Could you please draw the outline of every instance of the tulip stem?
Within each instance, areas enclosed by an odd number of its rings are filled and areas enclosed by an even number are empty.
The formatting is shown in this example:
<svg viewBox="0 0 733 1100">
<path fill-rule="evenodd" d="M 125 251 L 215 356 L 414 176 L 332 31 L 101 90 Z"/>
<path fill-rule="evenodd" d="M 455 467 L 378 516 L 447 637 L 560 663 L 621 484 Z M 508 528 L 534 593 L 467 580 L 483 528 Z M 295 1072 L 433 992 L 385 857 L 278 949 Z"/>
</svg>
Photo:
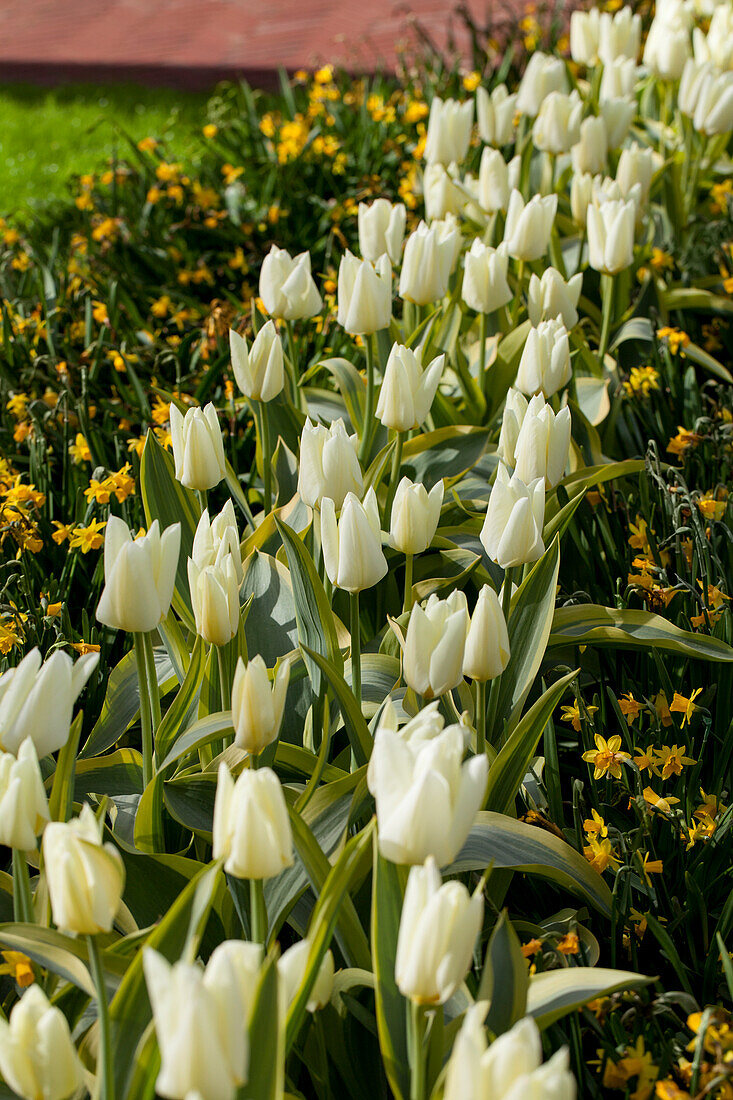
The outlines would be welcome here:
<svg viewBox="0 0 733 1100">
<path fill-rule="evenodd" d="M 425 1100 L 426 1076 L 425 1060 L 423 1051 L 425 1024 L 425 1015 L 423 1006 L 414 1001 L 410 1001 L 409 1034 L 409 1050 L 411 1074 L 410 1091 L 410 1100 Z"/>
<path fill-rule="evenodd" d="M 486 708 L 487 704 L 486 693 L 486 681 L 475 681 L 476 696 L 475 700 L 477 744 L 476 752 L 478 756 L 485 752 L 486 740 Z"/>
<path fill-rule="evenodd" d="M 486 729 L 491 745 L 496 742 L 494 731 L 501 679 L 501 674 L 492 680 L 489 692 L 486 723 Z M 502 611 L 506 624 L 509 622 L 512 593 L 512 583 L 515 567 L 507 567 L 505 571 L 502 595 Z"/>
<path fill-rule="evenodd" d="M 405 567 L 404 592 L 403 613 L 410 612 L 412 607 L 413 566 L 414 558 L 414 554 L 406 554 Z"/>
<path fill-rule="evenodd" d="M 386 530 L 389 530 L 390 522 L 391 510 L 399 480 L 402 459 L 404 434 L 398 430 L 395 437 L 395 447 L 392 455 L 392 459 L 390 477 L 385 505 L 384 518 L 384 525 Z"/>
<path fill-rule="evenodd" d="M 250 897 L 250 938 L 252 942 L 266 944 L 268 924 L 266 905 L 264 895 L 263 879 L 249 879 Z"/>
<path fill-rule="evenodd" d="M 145 633 L 144 638 L 146 665 L 147 683 L 150 701 L 153 741 L 161 720 L 161 713 L 160 694 L 155 659 L 152 633 Z"/>
<path fill-rule="evenodd" d="M 486 398 L 486 381 L 485 377 L 486 363 L 487 315 L 484 311 L 479 314 L 479 372 L 478 380 L 479 388 Z"/>
<path fill-rule="evenodd" d="M 261 426 L 261 436 L 263 471 L 263 504 L 265 515 L 269 514 L 272 508 L 272 460 L 270 428 L 268 411 L 265 402 L 260 401 L 259 406 Z"/>
<path fill-rule="evenodd" d="M 216 646 L 219 678 L 221 707 L 224 710 L 230 709 L 231 705 L 232 690 L 229 675 L 227 657 L 224 646 Z"/>
<path fill-rule="evenodd" d="M 99 1032 L 97 1070 L 97 1086 L 96 1093 L 100 1100 L 114 1100 L 115 1086 L 112 1057 L 110 1024 L 104 975 L 99 948 L 96 937 L 92 935 L 87 937 L 90 967 L 95 988 L 98 1008 L 98 1026 Z"/>
<path fill-rule="evenodd" d="M 511 318 L 512 328 L 516 325 L 521 305 L 525 264 L 524 260 L 519 260 L 517 268 L 516 293 L 512 309 Z"/>
<path fill-rule="evenodd" d="M 147 665 L 145 647 L 145 633 L 135 632 L 134 637 L 134 646 L 137 670 L 140 714 L 143 766 L 143 788 L 147 788 L 153 777 L 153 738 L 150 696 L 148 686 Z"/>
<path fill-rule="evenodd" d="M 34 909 L 28 867 L 24 851 L 13 848 L 12 854 L 13 902 L 13 918 L 16 923 L 34 923 Z"/>
<path fill-rule="evenodd" d="M 362 701 L 361 680 L 361 651 L 359 609 L 359 592 L 352 592 L 350 596 L 350 620 L 351 642 L 351 660 L 352 690 L 360 710 Z"/>
<path fill-rule="evenodd" d="M 374 359 L 371 335 L 367 334 L 364 338 L 366 361 L 366 398 L 363 423 L 362 436 L 359 451 L 359 459 L 363 466 L 367 462 L 371 443 L 374 414 Z"/>
<path fill-rule="evenodd" d="M 601 277 L 602 305 L 602 322 L 598 352 L 599 362 L 602 369 L 609 340 L 612 317 L 614 280 L 612 275 L 604 274 Z"/>
</svg>

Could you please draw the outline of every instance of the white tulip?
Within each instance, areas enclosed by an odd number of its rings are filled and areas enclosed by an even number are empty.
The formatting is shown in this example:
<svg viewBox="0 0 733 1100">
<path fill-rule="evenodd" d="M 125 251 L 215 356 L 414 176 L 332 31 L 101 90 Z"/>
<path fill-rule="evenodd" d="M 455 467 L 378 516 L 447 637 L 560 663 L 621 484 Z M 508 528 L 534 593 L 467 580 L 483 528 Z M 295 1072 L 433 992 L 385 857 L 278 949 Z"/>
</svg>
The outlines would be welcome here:
<svg viewBox="0 0 733 1100">
<path fill-rule="evenodd" d="M 338 277 L 338 322 L 348 333 L 367 335 L 389 327 L 392 314 L 392 272 L 388 256 L 383 253 L 376 265 L 367 260 L 360 260 L 347 250 L 340 262 Z"/>
<path fill-rule="evenodd" d="M 393 705 L 388 701 L 381 715 L 367 772 L 367 783 L 376 803 L 379 849 L 384 858 L 400 864 L 421 864 L 432 854 L 440 866 L 449 866 L 461 849 L 484 799 L 489 764 L 484 753 L 462 762 L 468 735 L 468 727 L 456 725 L 445 728 L 436 701 L 425 708 L 399 731 Z"/>
<path fill-rule="evenodd" d="M 226 465 L 221 431 L 215 407 L 209 402 L 204 408 L 190 407 L 184 417 L 173 402 L 170 407 L 170 421 L 171 439 L 175 469 L 175 477 L 187 488 L 204 491 L 214 487 L 225 477 Z"/>
<path fill-rule="evenodd" d="M 452 99 L 442 100 L 436 96 L 432 100 L 428 122 L 425 157 L 427 163 L 440 163 L 446 166 L 453 162 L 461 163 L 465 158 L 468 151 L 473 123 L 474 104 L 472 99 L 460 104 Z"/>
<path fill-rule="evenodd" d="M 608 99 L 600 104 L 600 114 L 603 120 L 609 149 L 617 149 L 625 139 L 636 113 L 636 103 L 624 97 Z"/>
<path fill-rule="evenodd" d="M 399 264 L 405 232 L 406 216 L 406 207 L 403 203 L 393 204 L 384 198 L 379 198 L 370 204 L 360 203 L 358 207 L 358 222 L 359 248 L 364 259 L 375 262 L 386 253 L 392 264 Z"/>
<path fill-rule="evenodd" d="M 22 851 L 35 850 L 37 837 L 43 830 L 45 824 L 49 819 L 48 803 L 32 738 L 28 737 L 20 745 L 16 758 L 12 753 L 0 752 L 0 844 Z"/>
<path fill-rule="evenodd" d="M 597 64 L 600 32 L 600 12 L 596 7 L 586 11 L 573 11 L 570 17 L 570 50 L 573 61 L 578 65 L 593 66 Z"/>
<path fill-rule="evenodd" d="M 723 72 L 731 70 L 733 66 L 733 7 L 727 3 L 721 3 L 714 7 L 706 37 L 698 27 L 693 29 L 693 47 L 695 60 L 701 63 L 710 62 L 719 70 Z"/>
<path fill-rule="evenodd" d="M 463 665 L 463 675 L 478 682 L 485 682 L 501 675 L 507 666 L 510 656 L 510 646 L 506 622 L 500 601 L 494 589 L 489 585 L 482 585 L 471 619 L 466 641 Z"/>
<path fill-rule="evenodd" d="M 39 648 L 34 647 L 15 668 L 8 669 L 0 678 L 0 749 L 18 756 L 22 744 L 28 737 L 33 742 L 37 756 L 41 758 L 63 747 L 68 740 L 73 711 L 73 706 L 99 661 L 99 654 L 95 652 L 82 656 L 74 663 L 69 655 L 57 649 L 43 664 Z"/>
<path fill-rule="evenodd" d="M 690 59 L 685 65 L 680 84 L 678 101 L 681 112 L 691 118 L 696 131 L 706 136 L 728 133 L 733 127 L 733 72 L 718 73 L 710 63 L 701 65 Z"/>
<path fill-rule="evenodd" d="M 633 256 L 636 214 L 636 204 L 632 201 L 609 201 L 589 206 L 587 216 L 588 245 L 590 266 L 601 273 L 613 275 L 623 270 L 633 262 Z"/>
<path fill-rule="evenodd" d="M 43 860 L 54 923 L 64 932 L 82 935 L 90 935 L 111 931 L 125 885 L 125 868 L 119 852 L 112 843 L 103 843 L 104 828 L 103 821 L 97 819 L 91 807 L 85 803 L 79 816 L 67 822 L 54 821 L 45 826 L 42 843 Z"/>
<path fill-rule="evenodd" d="M 395 959 L 395 981 L 402 994 L 420 1005 L 444 1004 L 462 983 L 470 967 L 475 943 L 483 919 L 483 898 L 481 884 L 471 896 L 464 884 L 454 880 L 443 884 L 435 859 L 430 855 L 423 866 L 413 866 L 409 873 L 402 910 Z"/>
<path fill-rule="evenodd" d="M 540 278 L 534 272 L 530 278 L 528 293 L 528 313 L 532 326 L 537 327 L 543 320 L 560 319 L 568 330 L 573 328 L 578 322 L 577 308 L 582 287 L 583 278 L 582 273 L 576 274 L 566 282 L 560 273 L 554 267 L 547 267 Z"/>
<path fill-rule="evenodd" d="M 12 1092 L 25 1100 L 67 1100 L 71 1095 L 80 1091 L 84 1083 L 84 1071 L 71 1037 L 68 1023 L 60 1008 L 52 1005 L 39 985 L 33 983 L 13 1007 L 8 1020 L 0 1017 L 0 1073 Z"/>
<path fill-rule="evenodd" d="M 394 548 L 405 554 L 420 554 L 426 550 L 434 538 L 440 516 L 444 493 L 443 481 L 439 479 L 428 494 L 425 485 L 412 483 L 405 475 L 401 480 L 395 493 L 391 511 L 389 543 Z"/>
<path fill-rule="evenodd" d="M 294 1001 L 304 978 L 311 945 L 309 939 L 302 939 L 283 952 L 277 963 L 278 971 L 284 992 L 284 1002 L 289 1006 Z M 334 961 L 332 953 L 329 949 L 324 956 L 305 1009 L 312 1014 L 326 1007 L 331 998 L 334 982 Z"/>
<path fill-rule="evenodd" d="M 274 317 L 289 320 L 308 319 L 320 312 L 322 305 L 321 297 L 311 274 L 311 265 L 309 253 L 305 252 L 293 257 L 285 250 L 273 245 L 262 263 L 259 284 L 259 294 L 264 303 L 267 313 Z"/>
<path fill-rule="evenodd" d="M 398 431 L 406 431 L 418 428 L 428 417 L 444 369 L 445 355 L 441 354 L 433 359 L 423 371 L 421 363 L 422 349 L 413 350 L 404 345 L 394 344 L 388 357 L 376 407 L 376 415 L 383 425 Z"/>
<path fill-rule="evenodd" d="M 636 61 L 632 58 L 621 56 L 604 67 L 600 87 L 599 95 L 600 103 L 626 97 L 633 97 L 635 91 L 638 72 Z"/>
<path fill-rule="evenodd" d="M 303 502 L 310 507 L 319 508 L 323 497 L 327 495 L 333 500 L 337 511 L 341 508 L 346 495 L 351 492 L 361 497 L 363 485 L 362 474 L 357 455 L 358 441 L 356 435 L 348 436 L 342 418 L 333 421 L 328 427 L 314 424 L 307 418 L 301 434 L 298 480 L 298 492 Z"/>
<path fill-rule="evenodd" d="M 547 489 L 557 485 L 564 475 L 568 458 L 571 434 L 571 416 L 569 408 L 565 406 L 556 414 L 538 393 L 530 401 L 522 422 L 514 449 L 514 472 L 526 485 L 538 478 L 543 478 Z"/>
<path fill-rule="evenodd" d="M 571 147 L 571 158 L 574 172 L 578 174 L 587 173 L 596 174 L 602 172 L 606 166 L 608 151 L 608 139 L 604 117 L 588 117 L 580 124 L 580 137 L 578 142 Z"/>
<path fill-rule="evenodd" d="M 362 504 L 353 493 L 347 494 L 338 520 L 334 503 L 329 497 L 324 497 L 321 504 L 321 539 L 325 569 L 332 584 L 339 588 L 355 593 L 374 586 L 386 574 L 388 567 L 382 548 L 379 514 L 374 487 L 369 487 Z"/>
<path fill-rule="evenodd" d="M 213 819 L 213 859 L 224 859 L 224 872 L 240 879 L 261 879 L 274 877 L 293 864 L 292 832 L 284 795 L 278 776 L 271 768 L 243 769 L 235 783 L 226 764 L 222 762 L 219 767 Z"/>
<path fill-rule="evenodd" d="M 412 609 L 407 629 L 403 655 L 403 675 L 406 682 L 416 693 L 429 701 L 456 687 L 462 680 L 462 663 L 469 618 L 465 595 L 458 589 L 443 600 L 433 593 L 423 607 L 418 604 Z"/>
<path fill-rule="evenodd" d="M 450 276 L 454 268 L 461 245 L 462 240 L 458 223 L 448 218 L 442 221 L 436 221 L 429 228 L 423 221 L 408 238 L 405 249 L 399 287 L 399 296 L 421 305 L 444 298 L 447 292 Z"/>
<path fill-rule="evenodd" d="M 515 463 L 514 453 L 521 426 L 528 407 L 528 400 L 518 389 L 511 387 L 507 393 L 503 413 L 499 439 L 497 447 L 497 455 L 509 468 L 513 468 Z"/>
<path fill-rule="evenodd" d="M 238 659 L 232 685 L 232 722 L 235 732 L 235 744 L 252 755 L 257 755 L 276 739 L 280 730 L 290 677 L 290 661 L 281 661 L 274 679 L 271 684 L 263 657 L 257 653 L 245 665 L 241 658 Z"/>
<path fill-rule="evenodd" d="M 583 104 L 578 92 L 575 90 L 569 94 L 553 91 L 543 101 L 535 120 L 532 133 L 535 146 L 541 150 L 555 155 L 568 152 L 573 145 L 579 141 Z"/>
<path fill-rule="evenodd" d="M 230 350 L 233 372 L 240 391 L 247 397 L 253 400 L 268 402 L 278 395 L 284 387 L 284 360 L 282 344 L 273 322 L 269 320 L 258 332 L 250 350 L 245 337 L 230 329 Z"/>
<path fill-rule="evenodd" d="M 638 205 L 646 204 L 651 187 L 653 175 L 657 167 L 661 167 L 661 160 L 652 148 L 639 146 L 635 141 L 630 147 L 623 150 L 620 155 L 616 173 L 616 181 L 621 195 L 606 194 L 608 198 L 636 199 L 632 192 L 634 187 L 638 184 L 640 188 L 641 197 Z M 595 196 L 596 203 L 602 201 L 599 196 Z"/>
<path fill-rule="evenodd" d="M 174 589 L 180 549 L 180 522 L 167 528 L 161 536 L 158 521 L 154 520 L 145 536 L 134 538 L 125 522 L 110 514 L 105 533 L 104 556 L 105 585 L 96 612 L 97 619 L 108 626 L 130 632 L 147 632 L 155 629 L 169 611 Z"/>
<path fill-rule="evenodd" d="M 514 139 L 514 116 L 516 112 L 517 94 L 510 95 L 505 84 L 499 84 L 490 94 L 483 86 L 479 86 L 476 92 L 476 107 L 479 132 L 483 142 L 498 147 L 510 144 Z"/>
<path fill-rule="evenodd" d="M 680 79 L 686 61 L 691 55 L 691 49 L 689 17 L 681 0 L 672 1 L 658 6 L 644 46 L 643 59 L 644 65 L 656 76 L 661 79 L 674 81 Z"/>
<path fill-rule="evenodd" d="M 520 82 L 516 105 L 518 112 L 534 118 L 538 113 L 543 102 L 552 91 L 567 92 L 568 83 L 565 65 L 562 60 L 545 54 L 537 50 L 531 55 L 524 74 Z"/>
<path fill-rule="evenodd" d="M 495 249 L 485 245 L 478 237 L 473 240 L 470 250 L 465 255 L 465 268 L 462 286 L 462 297 L 467 306 L 478 313 L 490 313 L 509 303 L 513 296 L 507 281 L 508 259 L 507 245 L 503 243 Z"/>
<path fill-rule="evenodd" d="M 480 163 L 477 191 L 477 201 L 482 210 L 487 213 L 491 213 L 507 209 L 510 194 L 509 169 L 500 150 L 486 146 L 483 151 Z"/>
<path fill-rule="evenodd" d="M 210 645 L 225 646 L 238 632 L 240 618 L 239 585 L 234 559 L 231 554 L 226 554 L 217 563 L 200 568 L 192 557 L 188 559 L 188 580 L 197 633 Z"/>
<path fill-rule="evenodd" d="M 218 565 L 226 556 L 231 555 L 236 572 L 238 584 L 242 582 L 243 574 L 239 534 L 232 500 L 228 499 L 225 505 L 217 515 L 210 519 L 208 509 L 204 509 L 198 523 L 194 537 L 191 556 L 198 567 L 202 569 L 210 565 Z"/>
<path fill-rule="evenodd" d="M 504 237 L 510 257 L 524 261 L 532 261 L 541 258 L 548 250 L 557 207 L 558 196 L 554 194 L 543 197 L 536 194 L 526 205 L 519 190 L 513 190 L 510 195 L 505 226 Z"/>
<path fill-rule="evenodd" d="M 423 176 L 423 192 L 426 216 L 429 221 L 444 218 L 447 214 L 459 215 L 463 210 L 469 196 L 466 188 L 461 182 L 455 162 L 447 168 L 437 162 L 426 166 Z"/>
<path fill-rule="evenodd" d="M 558 319 L 541 322 L 529 332 L 520 360 L 515 386 L 528 396 L 541 391 L 546 398 L 566 386 L 572 375 L 568 335 L 565 325 Z"/>
<path fill-rule="evenodd" d="M 504 465 L 499 465 L 495 481 L 490 494 L 487 512 L 480 538 L 489 558 L 505 569 L 537 561 L 545 551 L 542 535 L 544 523 L 545 492 L 543 478 L 538 478 L 526 486 L 517 475 L 510 476 Z"/>
<path fill-rule="evenodd" d="M 625 7 L 615 13 L 603 12 L 600 16 L 598 53 L 600 61 L 606 66 L 611 65 L 620 58 L 637 60 L 641 43 L 641 15 L 633 13 L 631 7 Z"/>
</svg>

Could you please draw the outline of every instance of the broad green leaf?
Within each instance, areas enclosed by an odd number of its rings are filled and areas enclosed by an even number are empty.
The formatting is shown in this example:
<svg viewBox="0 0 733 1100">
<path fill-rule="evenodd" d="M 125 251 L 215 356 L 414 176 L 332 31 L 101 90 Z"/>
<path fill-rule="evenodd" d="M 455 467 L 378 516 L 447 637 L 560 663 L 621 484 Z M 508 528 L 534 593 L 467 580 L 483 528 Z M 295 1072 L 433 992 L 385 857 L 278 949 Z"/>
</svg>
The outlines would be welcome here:
<svg viewBox="0 0 733 1100">
<path fill-rule="evenodd" d="M 495 870 L 505 868 L 541 876 L 578 895 L 607 916 L 611 910 L 611 891 L 604 880 L 574 848 L 547 831 L 501 814 L 480 811 L 461 851 L 448 870 L 451 874 L 472 870 L 484 870 L 490 866 Z"/>
<path fill-rule="evenodd" d="M 608 394 L 608 379 L 601 379 L 584 376 L 576 379 L 576 397 L 578 405 L 591 425 L 597 426 L 605 419 L 610 410 L 610 402 Z"/>
<path fill-rule="evenodd" d="M 252 1007 L 249 1030 L 250 1057 L 247 1083 L 237 1091 L 237 1100 L 279 1100 L 283 1096 L 284 1074 L 284 1022 L 280 1016 L 280 1003 L 277 961 L 276 954 L 271 953 L 265 961 L 260 976 Z"/>
<path fill-rule="evenodd" d="M 77 753 L 82 726 L 83 714 L 79 711 L 71 726 L 67 742 L 61 749 L 58 756 L 49 798 L 49 809 L 51 820 L 68 821 L 72 814 L 72 808 L 74 793 L 74 781 Z"/>
<path fill-rule="evenodd" d="M 51 928 L 45 928 L 35 924 L 12 923 L 0 925 L 0 944 L 7 948 L 24 952 L 40 966 L 51 971 L 89 995 L 94 996 L 94 984 L 90 973 L 88 949 L 85 938 L 74 938 Z M 103 952 L 102 957 L 106 988 L 111 994 L 115 991 L 124 975 L 127 965 L 126 960 L 109 952 Z"/>
<path fill-rule="evenodd" d="M 663 296 L 664 305 L 668 311 L 677 310 L 699 310 L 711 312 L 733 313 L 733 300 L 714 294 L 707 290 L 693 287 L 687 288 L 680 287 L 668 289 Z"/>
<path fill-rule="evenodd" d="M 383 858 L 379 853 L 375 835 L 373 867 L 371 935 L 373 951 L 377 1029 L 382 1060 L 389 1083 L 396 1100 L 407 1100 L 410 1095 L 410 1079 L 408 1055 L 407 1004 L 395 983 L 395 960 L 406 877 L 406 870 Z"/>
<path fill-rule="evenodd" d="M 522 953 L 519 940 L 507 913 L 503 910 L 494 928 L 488 945 L 478 1000 L 488 999 L 490 1003 L 485 1023 L 497 1036 L 507 1031 L 526 1014 L 528 983 L 527 963 Z"/>
<path fill-rule="evenodd" d="M 585 490 L 608 481 L 643 472 L 646 464 L 644 459 L 630 459 L 620 462 L 606 463 L 589 467 L 585 466 L 566 476 L 560 484 L 565 488 L 571 499 L 577 495 L 581 495 Z M 545 533 L 548 529 L 548 521 L 560 511 L 557 492 L 547 493 L 545 516 L 546 522 Z"/>
<path fill-rule="evenodd" d="M 490 766 L 484 808 L 498 813 L 511 813 L 516 797 L 552 712 L 562 697 L 567 687 L 576 678 L 577 670 L 561 678 L 548 688 L 520 720 Z"/>
<path fill-rule="evenodd" d="M 637 609 L 616 609 L 593 604 L 584 604 L 556 609 L 547 646 L 580 645 L 617 646 L 635 649 L 655 649 L 676 653 L 694 659 L 728 663 L 733 661 L 733 649 L 723 641 L 705 634 L 685 631 L 657 614 Z"/>
<path fill-rule="evenodd" d="M 74 797 L 76 801 L 81 801 L 90 794 L 102 795 L 107 794 L 113 798 L 120 796 L 138 794 L 142 792 L 142 755 L 136 750 L 125 748 L 105 756 L 77 761 L 74 782 Z"/>
<path fill-rule="evenodd" d="M 205 746 L 222 737 L 233 734 L 232 717 L 230 710 L 211 713 L 194 723 L 173 742 L 166 756 L 160 764 L 159 771 L 163 771 L 182 757 Z"/>
<path fill-rule="evenodd" d="M 715 377 L 728 384 L 733 384 L 733 376 L 729 370 L 717 359 L 704 349 L 700 348 L 697 344 L 691 342 L 684 347 L 684 352 L 685 358 L 706 370 Z"/>
<path fill-rule="evenodd" d="M 197 636 L 194 644 L 185 678 L 171 704 L 162 719 L 155 736 L 155 758 L 158 762 L 165 757 L 178 736 L 188 727 L 196 713 L 199 692 L 204 673 L 206 656 L 205 646 L 202 638 Z"/>
<path fill-rule="evenodd" d="M 456 476 L 471 468 L 481 458 L 488 441 L 488 431 L 483 428 L 464 425 L 453 425 L 430 432 L 421 434 L 405 443 L 403 451 L 402 472 L 417 482 L 422 482 L 429 490 L 441 479 Z"/>
<path fill-rule="evenodd" d="M 360 767 L 367 762 L 371 754 L 372 742 L 366 723 L 352 690 L 338 670 L 332 663 L 306 645 L 301 645 L 304 653 L 324 675 L 337 700 L 357 763 Z"/>
<path fill-rule="evenodd" d="M 137 718 L 139 711 L 139 690 L 135 656 L 132 650 L 122 658 L 109 675 L 105 697 L 100 716 L 81 752 L 80 757 L 95 756 L 106 751 L 122 737 Z M 157 677 L 161 695 L 174 688 L 178 681 L 168 656 L 163 650 L 156 648 L 154 654 Z"/>
<path fill-rule="evenodd" d="M 573 966 L 566 968 L 539 973 L 530 977 L 527 999 L 527 1014 L 534 1017 L 540 1029 L 543 1030 L 568 1013 L 576 1010 L 595 998 L 607 996 L 618 990 L 637 989 L 655 980 L 632 972 L 603 968 Z"/>
</svg>

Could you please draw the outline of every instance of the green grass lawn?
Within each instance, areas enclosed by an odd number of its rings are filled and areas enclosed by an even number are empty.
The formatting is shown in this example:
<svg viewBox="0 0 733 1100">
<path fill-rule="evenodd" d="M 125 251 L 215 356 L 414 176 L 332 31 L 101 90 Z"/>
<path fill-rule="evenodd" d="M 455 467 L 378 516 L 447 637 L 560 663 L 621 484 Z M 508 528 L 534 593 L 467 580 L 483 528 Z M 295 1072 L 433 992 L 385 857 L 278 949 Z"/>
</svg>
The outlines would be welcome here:
<svg viewBox="0 0 733 1100">
<path fill-rule="evenodd" d="M 26 213 L 49 199 L 62 197 L 67 193 L 69 178 L 76 174 L 96 170 L 116 152 L 125 156 L 129 150 L 128 137 L 136 141 L 150 134 L 165 140 L 173 157 L 183 159 L 205 120 L 206 95 L 128 85 L 73 85 L 51 89 L 22 85 L 0 85 L 0 116 L 3 120 L 0 132 L 0 214 L 5 216 Z"/>
</svg>

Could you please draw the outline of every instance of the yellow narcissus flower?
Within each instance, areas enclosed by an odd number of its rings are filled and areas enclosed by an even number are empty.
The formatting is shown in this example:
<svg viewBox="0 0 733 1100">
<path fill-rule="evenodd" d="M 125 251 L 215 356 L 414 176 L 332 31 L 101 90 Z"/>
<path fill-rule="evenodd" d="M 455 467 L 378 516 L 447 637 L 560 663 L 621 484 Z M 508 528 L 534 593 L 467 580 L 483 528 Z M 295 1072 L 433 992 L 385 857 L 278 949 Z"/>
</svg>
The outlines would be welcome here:
<svg viewBox="0 0 733 1100">
<path fill-rule="evenodd" d="M 607 740 L 599 734 L 594 737 L 596 748 L 583 753 L 582 760 L 593 764 L 595 769 L 594 778 L 598 779 L 608 774 L 616 778 L 621 778 L 621 764 L 631 759 L 630 753 L 623 751 L 619 751 L 623 740 L 617 734 Z"/>
</svg>

